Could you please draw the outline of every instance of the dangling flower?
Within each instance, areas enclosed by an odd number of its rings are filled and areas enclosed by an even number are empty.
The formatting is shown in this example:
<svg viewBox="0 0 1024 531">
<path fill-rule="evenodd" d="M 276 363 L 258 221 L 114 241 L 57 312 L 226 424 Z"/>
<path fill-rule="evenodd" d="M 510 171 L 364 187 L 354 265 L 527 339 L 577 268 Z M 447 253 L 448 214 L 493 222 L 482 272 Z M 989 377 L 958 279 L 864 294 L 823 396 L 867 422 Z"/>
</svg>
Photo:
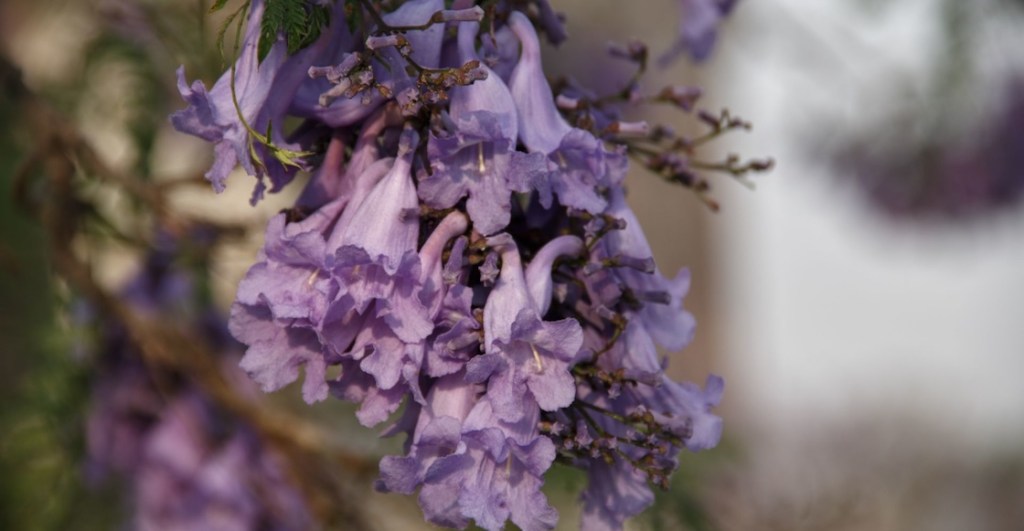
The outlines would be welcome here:
<svg viewBox="0 0 1024 531">
<path fill-rule="evenodd" d="M 413 148 L 417 141 L 415 133 L 404 135 L 398 156 L 389 172 L 376 186 L 354 213 L 350 223 L 335 230 L 341 245 L 336 254 L 332 274 L 338 278 L 345 291 L 335 303 L 349 305 L 359 313 L 364 312 L 368 304 L 375 299 L 385 299 L 391 296 L 398 278 L 419 278 L 419 265 L 415 255 L 419 226 L 416 191 L 411 178 Z"/>
<path fill-rule="evenodd" d="M 486 66 L 480 66 L 487 76 L 469 86 L 453 88 L 449 110 L 453 130 L 446 136 L 431 135 L 427 153 L 432 163 L 432 173 L 421 181 L 418 193 L 427 205 L 441 209 L 452 207 L 463 197 L 468 195 L 467 210 L 476 230 L 485 235 L 493 234 L 507 226 L 510 216 L 512 190 L 527 192 L 531 183 L 547 168 L 543 156 L 522 153 L 515 150 L 518 128 L 515 104 L 504 82 Z M 462 63 L 479 60 L 474 45 L 479 24 L 468 22 L 460 25 L 458 35 L 459 58 Z"/>
<path fill-rule="evenodd" d="M 682 350 L 692 340 L 695 328 L 695 321 L 692 315 L 682 308 L 682 300 L 689 290 L 690 276 L 688 269 L 681 269 L 673 280 L 666 279 L 654 264 L 650 247 L 637 218 L 625 201 L 625 195 L 623 189 L 616 189 L 612 194 L 607 214 L 624 222 L 624 229 L 612 231 L 602 240 L 601 247 L 603 252 L 597 259 L 610 261 L 615 264 L 614 273 L 623 287 L 627 288 L 634 305 L 639 310 L 631 310 L 628 314 L 635 314 L 644 327 L 661 346 L 672 351 Z"/>
<path fill-rule="evenodd" d="M 427 340 L 445 297 L 446 286 L 441 282 L 441 252 L 449 240 L 466 230 L 467 222 L 463 214 L 454 211 L 442 221 L 430 236 L 417 255 L 420 264 L 419 277 L 401 285 L 386 302 L 376 301 L 378 308 L 375 316 L 370 316 L 363 324 L 363 333 L 357 336 L 350 352 L 355 359 L 360 359 L 360 369 L 367 374 L 373 376 L 378 390 L 389 391 L 400 385 L 400 389 L 409 392 L 415 401 L 422 404 L 424 400 L 420 387 L 420 374 L 423 369 Z M 414 315 L 429 322 L 431 329 L 422 337 L 412 338 L 404 337 L 394 325 L 396 321 L 400 323 L 408 315 Z M 401 398 L 406 395 L 404 391 L 395 401 L 380 402 L 384 409 L 373 412 L 369 409 L 360 410 L 360 420 L 369 424 L 380 422 L 387 418 L 380 412 L 385 411 L 389 414 L 397 409 Z M 349 376 L 343 375 L 336 386 L 343 386 Z"/>
<path fill-rule="evenodd" d="M 189 108 L 173 113 L 170 120 L 176 129 L 215 143 L 215 161 L 206 176 L 218 192 L 223 191 L 228 173 L 239 163 L 250 174 L 260 178 L 254 201 L 262 194 L 262 177 L 269 172 L 274 190 L 289 182 L 294 171 L 281 165 L 280 161 L 268 156 L 253 160 L 254 141 L 250 131 L 265 131 L 269 123 L 276 123 L 279 127 L 284 118 L 284 111 L 272 115 L 267 111 L 275 105 L 268 99 L 279 71 L 286 60 L 286 46 L 283 40 L 276 41 L 262 62 L 258 57 L 258 45 L 260 37 L 260 25 L 266 5 L 264 0 L 254 0 L 251 5 L 249 18 L 242 43 L 241 52 L 233 67 L 220 78 L 208 93 L 200 80 L 188 87 L 183 66 L 177 72 L 179 92 L 189 104 Z M 275 136 L 280 139 L 279 131 Z"/>
<path fill-rule="evenodd" d="M 621 185 L 627 165 L 623 152 L 609 150 L 589 132 L 571 127 L 557 110 L 550 88 L 544 76 L 540 53 L 540 47 L 536 32 L 525 15 L 514 11 L 510 16 L 509 26 L 520 41 L 522 50 L 519 62 L 511 75 L 509 86 L 518 110 L 520 139 L 531 153 L 544 153 L 548 158 L 549 170 L 544 180 L 533 179 L 529 184 L 538 191 L 542 205 L 547 209 L 550 205 L 550 190 L 557 194 L 562 205 L 596 214 L 601 213 L 607 205 L 605 195 L 609 189 Z"/>
<path fill-rule="evenodd" d="M 466 237 L 457 239 L 450 252 L 451 256 L 442 274 L 442 280 L 446 286 L 443 298 L 435 319 L 435 331 L 429 339 L 425 360 L 425 373 L 432 377 L 444 376 L 461 370 L 469 359 L 479 350 L 480 340 L 480 325 L 473 313 L 473 290 L 460 281 L 463 267 Z"/>
<path fill-rule="evenodd" d="M 466 368 L 468 381 L 488 382 L 488 394 L 498 419 L 516 423 L 537 408 L 552 411 L 570 405 L 575 393 L 575 382 L 568 370 L 582 342 L 582 332 L 579 323 L 571 319 L 552 322 L 541 321 L 541 308 L 547 309 L 548 300 L 538 306 L 531 294 L 550 297 L 550 267 L 534 269 L 535 277 L 525 278 L 517 246 L 507 234 L 490 238 L 489 244 L 498 249 L 502 258 L 501 274 L 484 307 L 485 354 L 473 359 Z M 550 251 L 538 253 L 553 257 L 580 252 L 582 245 L 578 238 L 568 236 L 548 243 Z"/>
<path fill-rule="evenodd" d="M 419 500 L 427 520 L 438 525 L 464 528 L 471 518 L 479 526 L 489 530 L 501 530 L 509 519 L 523 529 L 552 529 L 557 521 L 557 514 L 540 491 L 543 475 L 554 461 L 555 449 L 550 440 L 539 435 L 536 428 L 537 412 L 517 423 L 507 423 L 494 416 L 489 396 L 478 397 L 484 387 L 466 383 L 461 372 L 436 381 L 419 416 L 409 453 L 405 458 L 387 457 L 381 462 L 381 478 L 377 489 L 411 494 L 420 487 Z"/>
<path fill-rule="evenodd" d="M 350 176 L 359 184 L 301 222 L 287 223 L 286 214 L 279 214 L 270 221 L 261 258 L 249 271 L 240 284 L 230 321 L 232 335 L 250 347 L 242 361 L 242 366 L 265 391 L 274 391 L 297 379 L 299 367 L 307 370 L 303 393 L 308 402 L 323 400 L 327 395 L 326 366 L 318 328 L 328 313 L 330 301 L 337 297 L 338 285 L 329 273 L 337 243 L 327 240 L 327 232 L 344 224 L 344 212 L 355 209 L 387 169 L 389 161 L 385 160 L 369 166 L 360 176 Z"/>
</svg>

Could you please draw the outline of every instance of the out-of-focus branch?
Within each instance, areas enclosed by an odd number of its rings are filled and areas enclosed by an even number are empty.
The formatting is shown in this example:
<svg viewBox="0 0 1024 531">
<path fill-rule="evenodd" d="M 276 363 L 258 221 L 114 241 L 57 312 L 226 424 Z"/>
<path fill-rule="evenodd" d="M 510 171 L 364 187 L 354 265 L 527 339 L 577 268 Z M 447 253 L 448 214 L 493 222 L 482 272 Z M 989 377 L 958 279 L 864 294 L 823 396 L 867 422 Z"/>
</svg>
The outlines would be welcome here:
<svg viewBox="0 0 1024 531">
<path fill-rule="evenodd" d="M 15 180 L 15 193 L 24 207 L 40 221 L 48 237 L 48 251 L 54 270 L 72 289 L 90 302 L 102 315 L 124 327 L 150 372 L 181 375 L 196 385 L 222 409 L 249 425 L 286 459 L 291 479 L 305 496 L 313 513 L 327 526 L 344 522 L 345 529 L 369 529 L 362 509 L 360 491 L 376 468 L 374 461 L 331 445 L 324 433 L 314 425 L 281 411 L 262 401 L 255 401 L 242 397 L 226 379 L 217 362 L 218 354 L 206 341 L 191 334 L 181 326 L 140 314 L 96 281 L 88 262 L 77 255 L 72 245 L 81 226 L 84 201 L 77 194 L 76 178 L 84 172 L 127 192 L 150 208 L 163 225 L 177 231 L 204 222 L 179 216 L 168 208 L 160 189 L 142 181 L 122 174 L 105 164 L 74 127 L 22 84 L 16 68 L 0 56 L 0 80 L 6 94 L 15 97 L 31 128 L 34 148 L 20 167 Z M 41 181 L 30 182 L 31 175 L 45 175 Z M 235 232 L 244 231 L 243 227 L 227 227 Z"/>
</svg>

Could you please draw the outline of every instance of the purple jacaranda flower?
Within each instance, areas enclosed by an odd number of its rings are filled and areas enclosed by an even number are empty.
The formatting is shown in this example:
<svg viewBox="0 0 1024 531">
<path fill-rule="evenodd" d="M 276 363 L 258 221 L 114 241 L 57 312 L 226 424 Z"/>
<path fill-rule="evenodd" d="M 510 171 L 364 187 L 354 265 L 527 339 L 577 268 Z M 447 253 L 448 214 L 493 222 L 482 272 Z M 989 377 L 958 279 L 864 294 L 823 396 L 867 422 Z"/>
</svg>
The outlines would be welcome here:
<svg viewBox="0 0 1024 531">
<path fill-rule="evenodd" d="M 507 86 L 491 69 L 484 65 L 480 67 L 486 76 L 467 86 L 453 87 L 450 94 L 449 113 L 453 119 L 458 120 L 472 113 L 484 111 L 492 114 L 502 138 L 516 140 L 518 133 L 518 118 L 515 104 Z M 475 44 L 480 24 L 475 22 L 460 23 L 458 34 L 458 54 L 459 64 L 479 60 Z"/>
<path fill-rule="evenodd" d="M 466 383 L 463 372 L 457 372 L 438 379 L 432 385 L 424 405 L 419 414 L 410 439 L 411 444 L 409 454 L 404 457 L 386 456 L 380 463 L 381 476 L 377 483 L 377 489 L 386 492 L 395 492 L 411 494 L 423 483 L 425 473 L 437 459 L 452 454 L 460 448 L 462 423 L 473 408 L 484 389 L 482 385 Z"/>
<path fill-rule="evenodd" d="M 537 432 L 537 410 L 515 423 L 504 422 L 494 414 L 488 395 L 478 401 L 462 424 L 461 443 L 453 454 L 437 459 L 426 472 L 420 495 L 420 502 L 429 520 L 437 524 L 462 528 L 470 518 L 480 527 L 493 531 L 503 529 L 508 519 L 524 530 L 552 529 L 557 521 L 557 511 L 549 505 L 540 489 L 543 484 L 543 476 L 555 458 L 555 445 Z"/>
<path fill-rule="evenodd" d="M 504 228 L 509 223 L 511 192 L 508 185 L 506 175 L 515 168 L 511 161 L 524 154 L 512 152 L 512 141 L 502 135 L 500 127 L 493 114 L 482 111 L 469 116 L 462 116 L 456 130 L 446 137 L 430 136 L 428 155 L 433 163 L 431 174 L 421 180 L 419 193 L 424 202 L 431 207 L 441 209 L 453 207 L 462 197 L 469 196 L 466 209 L 474 223 L 474 227 L 483 234 L 491 234 Z"/>
<path fill-rule="evenodd" d="M 428 145 L 428 154 L 433 162 L 432 173 L 421 181 L 420 195 L 426 204 L 434 208 L 450 208 L 468 194 L 466 209 L 472 220 L 476 230 L 485 235 L 493 234 L 506 227 L 510 219 L 512 191 L 527 192 L 537 187 L 536 182 L 546 174 L 547 163 L 543 156 L 514 151 L 514 137 L 504 137 L 495 114 L 483 110 L 460 116 L 456 124 L 456 130 L 446 137 L 432 136 Z"/>
<path fill-rule="evenodd" d="M 427 345 L 426 336 L 412 339 L 401 336 L 393 323 L 405 319 L 407 313 L 415 313 L 433 324 L 442 308 L 447 287 L 442 280 L 441 253 L 450 240 L 467 229 L 467 221 L 464 214 L 453 212 L 442 221 L 423 245 L 416 256 L 419 261 L 419 277 L 410 283 L 401 282 L 390 299 L 391 303 L 385 307 L 383 301 L 375 301 L 375 305 L 380 308 L 373 317 L 366 320 L 350 351 L 351 358 L 360 360 L 359 369 L 373 377 L 378 390 L 388 392 L 398 386 L 421 404 L 424 400 L 420 387 L 420 373 L 423 367 Z M 361 411 L 360 421 L 376 423 L 384 419 L 379 413 L 366 409 Z M 383 409 L 390 413 L 397 409 L 398 402 L 388 402 Z M 409 289 L 409 294 L 400 293 L 405 289 Z"/>
<path fill-rule="evenodd" d="M 506 227 L 510 219 L 512 189 L 527 193 L 546 168 L 544 157 L 538 154 L 525 154 L 515 150 L 518 128 L 515 103 L 503 81 L 485 66 L 480 66 L 487 76 L 470 85 L 452 88 L 449 112 L 454 130 L 446 136 L 431 135 L 427 153 L 432 163 L 431 174 L 421 180 L 419 194 L 426 204 L 435 208 L 449 208 L 468 195 L 466 208 L 476 230 L 487 236 Z M 458 43 L 460 64 L 478 59 L 474 44 L 479 24 L 470 21 L 459 26 Z"/>
<path fill-rule="evenodd" d="M 614 273 L 620 280 L 623 286 L 629 289 L 631 297 L 642 306 L 634 313 L 658 344 L 672 351 L 680 350 L 692 341 L 695 324 L 693 316 L 682 308 L 682 299 L 689 290 L 690 276 L 688 269 L 683 269 L 671 280 L 665 278 L 653 263 L 652 252 L 637 218 L 625 201 L 624 191 L 619 187 L 612 192 L 607 214 L 625 222 L 625 229 L 612 231 L 602 240 L 601 247 L 607 255 L 601 257 L 617 264 Z M 645 271 L 644 267 L 650 267 L 651 271 Z"/>
<path fill-rule="evenodd" d="M 615 460 L 611 463 L 596 459 L 590 461 L 588 469 L 588 487 L 582 494 L 583 509 L 581 521 L 581 529 L 599 531 L 617 531 L 622 530 L 626 519 L 643 511 L 654 502 L 654 495 L 647 483 L 647 475 L 621 459 Z"/>
<path fill-rule="evenodd" d="M 250 175 L 263 176 L 266 170 L 253 164 L 250 148 L 254 142 L 242 120 L 258 131 L 263 131 L 270 120 L 275 117 L 279 126 L 284 116 L 263 116 L 275 76 L 285 60 L 286 48 L 282 39 L 275 42 L 262 62 L 258 60 L 257 52 L 262 16 L 266 6 L 264 0 L 254 0 L 251 6 L 241 52 L 233 67 L 220 78 L 209 92 L 199 80 L 188 86 L 185 79 L 184 66 L 178 69 L 177 74 L 179 91 L 190 107 L 172 114 L 171 121 L 176 129 L 215 143 L 215 161 L 206 176 L 218 192 L 223 190 L 228 173 L 239 163 Z M 263 160 L 258 163 L 264 167 L 280 163 L 272 160 Z"/>
<path fill-rule="evenodd" d="M 524 530 L 551 529 L 557 520 L 557 513 L 547 502 L 540 489 L 543 483 L 542 477 L 554 459 L 556 449 L 549 439 L 539 436 L 536 428 L 537 412 L 517 423 L 506 423 L 494 416 L 488 397 L 479 398 L 482 387 L 466 384 L 460 372 L 439 379 L 430 393 L 426 405 L 420 413 L 410 449 L 406 457 L 386 457 L 381 464 L 381 479 L 377 486 L 380 490 L 410 493 L 421 487 L 419 499 L 427 520 L 438 525 L 463 528 L 472 520 L 480 527 L 490 530 L 503 529 L 508 519 Z"/>
<path fill-rule="evenodd" d="M 350 191 L 324 206 L 308 218 L 296 223 L 287 223 L 287 215 L 283 213 L 271 219 L 267 230 L 266 241 L 256 264 L 251 268 L 240 284 L 236 301 L 232 308 L 230 324 L 232 334 L 249 347 L 241 365 L 265 391 L 274 391 L 297 379 L 299 368 L 304 366 L 307 372 L 303 390 L 304 398 L 310 402 L 326 399 L 328 390 L 325 382 L 326 362 L 323 356 L 318 328 L 327 315 L 330 302 L 336 297 L 339 289 L 337 282 L 330 274 L 336 245 L 325 236 L 329 230 L 337 231 L 344 221 L 344 212 L 355 209 L 386 171 L 392 161 L 385 159 L 372 164 L 359 175 L 349 177 L 358 183 Z"/>
<path fill-rule="evenodd" d="M 461 370 L 472 355 L 478 351 L 481 340 L 480 325 L 473 313 L 473 289 L 462 283 L 464 255 L 467 240 L 463 236 L 453 244 L 448 261 L 442 274 L 444 281 L 448 286 L 440 308 L 435 318 L 435 330 L 430 339 L 425 358 L 425 373 L 432 377 L 444 376 Z"/>
<path fill-rule="evenodd" d="M 573 129 L 557 111 L 551 89 L 544 75 L 539 41 L 535 30 L 527 17 L 520 12 L 513 12 L 509 19 L 509 26 L 519 40 L 521 48 L 520 59 L 509 79 L 509 88 L 518 109 L 519 131 L 520 139 L 530 152 L 551 153 L 558 148 L 564 136 Z"/>
<path fill-rule="evenodd" d="M 679 19 L 678 36 L 673 45 L 658 61 L 663 65 L 667 65 L 685 51 L 697 62 L 706 60 L 710 55 L 714 46 L 718 27 L 726 16 L 731 12 L 738 0 L 678 0 L 679 8 Z"/>
<path fill-rule="evenodd" d="M 545 179 L 535 179 L 528 185 L 539 192 L 541 202 L 545 207 L 549 207 L 551 190 L 557 195 L 562 205 L 587 211 L 596 214 L 601 213 L 607 205 L 605 197 L 608 188 L 620 185 L 625 176 L 627 165 L 624 154 L 619 150 L 609 150 L 589 132 L 571 127 L 557 110 L 551 90 L 544 75 L 541 61 L 539 40 L 533 27 L 524 14 L 513 12 L 509 20 L 509 26 L 521 42 L 521 59 L 510 76 L 509 87 L 518 110 L 520 139 L 529 151 L 548 155 L 550 171 Z"/>
<path fill-rule="evenodd" d="M 418 203 L 411 173 L 413 151 L 418 139 L 413 132 L 403 136 L 397 159 L 388 174 L 378 183 L 352 216 L 351 222 L 335 231 L 341 244 L 335 255 L 331 273 L 343 288 L 333 303 L 332 314 L 340 316 L 365 313 L 369 304 L 377 302 L 377 314 L 384 317 L 399 336 L 407 342 L 416 342 L 426 337 L 432 331 L 432 324 L 426 317 L 426 309 L 418 298 L 415 287 L 419 282 L 421 267 L 416 251 L 419 228 Z M 391 311 L 410 306 L 417 309 L 409 311 Z"/>
<path fill-rule="evenodd" d="M 467 367 L 467 380 L 479 382 L 488 381 L 488 393 L 498 418 L 510 422 L 517 422 L 538 407 L 546 411 L 552 411 L 570 405 L 575 394 L 574 380 L 569 371 L 570 362 L 574 359 L 582 343 L 582 331 L 578 322 L 572 319 L 550 322 L 541 320 L 542 310 L 546 310 L 550 300 L 550 265 L 537 267 L 532 278 L 526 279 L 517 247 L 507 233 L 490 238 L 489 243 L 501 253 L 502 270 L 497 283 L 488 297 L 484 310 L 485 355 L 472 359 Z M 547 261 L 561 255 L 578 253 L 583 246 L 577 237 L 568 236 L 551 241 L 548 252 L 543 249 L 537 254 Z M 539 305 L 532 297 L 548 295 Z"/>
<path fill-rule="evenodd" d="M 607 206 L 606 196 L 610 190 L 620 186 L 625 177 L 628 164 L 622 149 L 618 148 L 610 150 L 598 139 L 588 132 L 580 129 L 573 129 L 564 137 L 558 149 L 548 156 L 554 168 L 549 175 L 550 185 L 562 205 L 594 213 L 601 213 Z"/>
</svg>

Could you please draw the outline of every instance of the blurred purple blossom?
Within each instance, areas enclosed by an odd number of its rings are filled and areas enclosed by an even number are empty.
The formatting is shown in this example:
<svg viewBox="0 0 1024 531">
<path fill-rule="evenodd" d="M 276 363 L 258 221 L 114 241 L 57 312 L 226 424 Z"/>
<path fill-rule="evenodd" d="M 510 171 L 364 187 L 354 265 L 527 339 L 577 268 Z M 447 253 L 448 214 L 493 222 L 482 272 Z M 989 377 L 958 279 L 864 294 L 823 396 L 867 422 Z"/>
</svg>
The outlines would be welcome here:
<svg viewBox="0 0 1024 531">
<path fill-rule="evenodd" d="M 719 26 L 725 17 L 729 15 L 739 0 L 677 0 L 679 8 L 679 15 L 678 36 L 673 45 L 659 60 L 662 65 L 666 65 L 670 63 L 683 53 L 688 53 L 694 61 L 701 62 L 709 58 L 714 47 Z"/>
<path fill-rule="evenodd" d="M 146 364 L 126 331 L 116 326 L 101 330 L 102 339 L 95 351 L 96 372 L 86 424 L 86 479 L 97 485 L 115 474 L 124 480 L 128 488 L 132 529 L 259 529 L 292 530 L 308 529 L 313 521 L 304 498 L 292 484 L 280 455 L 273 451 L 252 427 L 223 410 L 201 389 L 188 380 L 176 381 L 172 374 L 164 374 Z M 213 361 L 237 394 L 255 396 L 252 384 L 237 367 L 240 346 L 227 335 L 223 320 L 210 310 L 197 305 L 193 275 L 172 261 L 181 251 L 181 242 L 165 232 L 157 236 L 158 247 L 125 289 L 122 297 L 132 309 L 153 319 L 177 319 L 201 340 L 220 350 L 222 358 Z M 192 233 L 192 242 L 200 242 L 208 235 Z"/>
<path fill-rule="evenodd" d="M 878 142 L 874 131 L 870 141 L 854 137 L 833 150 L 835 165 L 850 176 L 874 206 L 896 219 L 944 220 L 966 220 L 979 218 L 1020 202 L 1024 192 L 1024 135 L 1018 126 L 1024 118 L 1024 79 L 1012 79 L 1007 82 L 999 108 L 983 120 L 973 135 L 948 138 L 937 132 L 924 140 L 902 137 L 891 142 Z"/>
</svg>

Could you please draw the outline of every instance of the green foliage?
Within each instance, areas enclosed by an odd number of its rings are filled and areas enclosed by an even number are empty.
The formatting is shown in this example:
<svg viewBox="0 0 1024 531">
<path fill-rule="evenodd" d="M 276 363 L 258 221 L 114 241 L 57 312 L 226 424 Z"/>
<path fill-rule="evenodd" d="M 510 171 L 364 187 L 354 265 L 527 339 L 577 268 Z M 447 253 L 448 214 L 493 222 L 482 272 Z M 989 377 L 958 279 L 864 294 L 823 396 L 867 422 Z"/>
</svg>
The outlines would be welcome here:
<svg viewBox="0 0 1024 531">
<path fill-rule="evenodd" d="M 61 289 L 52 279 L 45 249 L 46 237 L 38 225 L 27 216 L 13 195 L 15 169 L 31 142 L 23 127 L 12 127 L 0 132 L 0 207 L 0 332 L 0 404 L 0 503 L 0 530 L 113 529 L 118 506 L 87 489 L 81 476 L 84 441 L 83 421 L 88 395 L 88 375 L 84 364 L 70 355 L 76 339 L 60 321 Z M 24 102 L 14 92 L 10 98 L 0 98 L 0 121 L 19 124 L 26 118 L 18 112 Z"/>
<path fill-rule="evenodd" d="M 279 36 L 283 34 L 287 44 L 288 53 L 293 54 L 311 44 L 320 36 L 322 30 L 329 22 L 330 11 L 327 7 L 313 4 L 306 0 L 266 0 L 266 7 L 261 21 L 260 38 L 258 48 L 258 57 L 260 61 L 264 59 Z"/>
<path fill-rule="evenodd" d="M 234 24 L 235 28 L 235 33 L 234 46 L 236 50 L 240 44 L 240 37 L 245 21 L 245 15 L 248 11 L 249 3 L 247 2 L 242 4 L 239 8 L 230 14 L 221 25 L 217 33 L 216 46 L 223 60 L 225 56 L 224 51 L 224 41 L 228 29 Z"/>
<path fill-rule="evenodd" d="M 288 54 L 293 54 L 315 42 L 330 21 L 330 7 L 315 4 L 308 0 L 265 0 L 265 8 L 260 24 L 260 33 L 257 54 L 261 63 L 280 36 L 285 39 Z M 246 0 L 224 20 L 217 34 L 217 45 L 223 56 L 223 44 L 227 30 L 234 25 L 236 32 L 236 45 L 248 12 L 251 6 L 251 0 Z M 227 5 L 228 0 L 215 0 L 208 11 L 212 14 L 221 10 Z"/>
</svg>

